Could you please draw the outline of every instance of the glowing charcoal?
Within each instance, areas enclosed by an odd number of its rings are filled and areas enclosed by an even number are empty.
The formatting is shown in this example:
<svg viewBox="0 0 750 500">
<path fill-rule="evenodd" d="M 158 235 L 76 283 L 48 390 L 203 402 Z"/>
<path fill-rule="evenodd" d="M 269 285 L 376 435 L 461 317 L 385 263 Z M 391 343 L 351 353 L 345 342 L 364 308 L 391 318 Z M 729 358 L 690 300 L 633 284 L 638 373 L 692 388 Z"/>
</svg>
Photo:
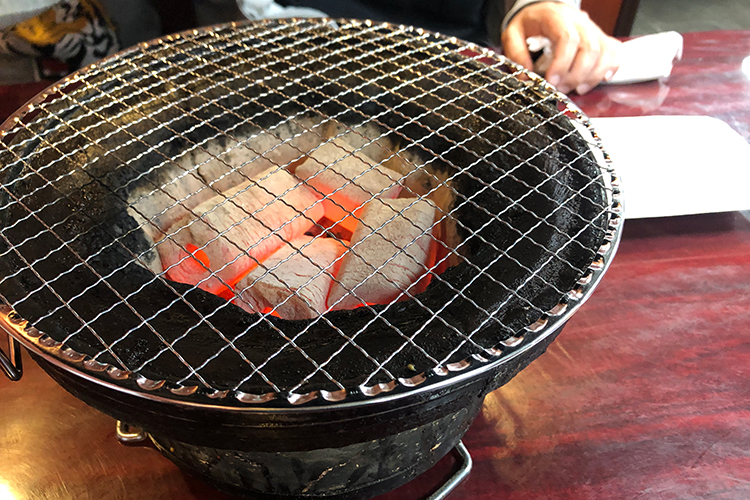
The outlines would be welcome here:
<svg viewBox="0 0 750 500">
<path fill-rule="evenodd" d="M 352 153 L 352 147 L 340 139 L 324 144 L 309 154 L 309 158 L 296 168 L 296 175 L 325 197 L 323 202 L 326 217 L 353 232 L 364 205 L 374 198 L 391 199 L 398 197 L 402 187 L 398 183 L 401 175 L 394 171 L 381 166 L 361 152 Z"/>
<path fill-rule="evenodd" d="M 274 253 L 248 274 L 236 286 L 236 292 L 239 296 L 235 303 L 252 313 L 274 311 L 282 318 L 295 320 L 313 318 L 326 311 L 326 301 L 334 275 L 340 261 L 334 262 L 347 250 L 338 240 L 330 238 L 315 238 L 304 236 L 292 241 Z"/>
<path fill-rule="evenodd" d="M 336 309 L 351 309 L 364 304 L 386 304 L 398 298 L 401 292 L 407 290 L 411 296 L 423 291 L 429 281 L 426 277 L 427 270 L 434 264 L 436 241 L 431 233 L 437 212 L 436 206 L 429 200 L 403 199 L 378 201 L 369 203 L 362 214 L 362 221 L 353 234 L 350 251 L 344 256 L 328 299 L 328 305 Z"/>
<path fill-rule="evenodd" d="M 192 164 L 197 165 L 198 174 L 214 192 L 224 192 L 252 179 L 267 169 L 293 167 L 306 158 L 306 152 L 319 144 L 320 136 L 313 132 L 298 132 L 298 136 L 282 141 L 276 134 L 262 132 L 240 143 L 226 137 L 221 143 L 217 141 L 206 147 L 194 149 L 189 156 Z M 283 131 L 282 137 L 291 131 Z"/>
<path fill-rule="evenodd" d="M 201 204 L 193 210 L 197 217 L 190 214 L 175 222 L 166 232 L 170 235 L 157 244 L 162 265 L 170 279 L 187 284 L 196 284 L 206 291 L 220 295 L 226 293 L 226 285 L 232 286 L 267 257 L 289 241 L 302 235 L 323 217 L 323 209 L 318 197 L 311 189 L 298 183 L 296 179 L 285 171 L 272 168 L 258 174 L 253 180 L 239 185 Z M 209 264 L 210 273 L 203 266 Z"/>
</svg>

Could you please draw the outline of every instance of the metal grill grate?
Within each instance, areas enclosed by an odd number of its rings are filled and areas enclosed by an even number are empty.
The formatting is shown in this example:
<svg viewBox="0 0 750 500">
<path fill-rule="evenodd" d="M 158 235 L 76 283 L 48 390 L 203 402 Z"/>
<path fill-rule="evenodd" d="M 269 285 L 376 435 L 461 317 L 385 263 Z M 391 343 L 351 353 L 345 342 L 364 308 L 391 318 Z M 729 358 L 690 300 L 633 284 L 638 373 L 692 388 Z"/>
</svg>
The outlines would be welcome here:
<svg viewBox="0 0 750 500">
<path fill-rule="evenodd" d="M 128 387 L 246 403 L 336 401 L 414 387 L 501 358 L 555 330 L 596 283 L 616 243 L 619 206 L 612 173 L 596 140 L 563 96 L 492 52 L 413 28 L 352 21 L 298 20 L 231 25 L 188 33 L 126 51 L 69 77 L 5 125 L 0 156 L 3 186 L 0 202 L 0 291 L 7 305 L 5 316 L 26 318 L 14 332 L 24 341 L 81 369 Z M 322 264 L 320 245 L 339 249 Z"/>
</svg>

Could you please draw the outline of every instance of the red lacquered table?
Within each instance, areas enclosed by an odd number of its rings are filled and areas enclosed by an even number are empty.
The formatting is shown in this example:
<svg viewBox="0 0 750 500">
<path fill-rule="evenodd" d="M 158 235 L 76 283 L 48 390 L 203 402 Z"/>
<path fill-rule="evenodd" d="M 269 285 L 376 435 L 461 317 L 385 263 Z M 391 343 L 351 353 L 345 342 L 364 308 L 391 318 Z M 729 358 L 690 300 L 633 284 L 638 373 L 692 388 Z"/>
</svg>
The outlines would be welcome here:
<svg viewBox="0 0 750 500">
<path fill-rule="evenodd" d="M 750 279 L 750 223 L 740 212 L 697 216 L 627 221 L 618 255 L 598 289 L 544 355 L 504 387 L 487 396 L 482 412 L 463 440 L 475 460 L 471 475 L 450 495 L 451 500 L 473 499 L 750 499 Z M 0 377 L 0 499 L 230 499 L 181 471 L 153 449 L 124 447 L 115 440 L 114 421 L 69 395 L 27 359 L 23 381 L 14 384 Z M 589 116 L 620 116 L 654 114 L 699 114 L 720 117 L 750 141 L 750 76 L 742 71 L 742 63 L 750 54 L 750 32 L 712 32 L 685 34 L 685 54 L 667 81 L 597 89 L 575 100 Z M 449 455 L 430 472 L 379 500 L 412 500 L 424 497 L 451 472 L 455 460 Z M 4 117 L 43 87 L 19 86 L 0 89 L 0 112 Z"/>
</svg>

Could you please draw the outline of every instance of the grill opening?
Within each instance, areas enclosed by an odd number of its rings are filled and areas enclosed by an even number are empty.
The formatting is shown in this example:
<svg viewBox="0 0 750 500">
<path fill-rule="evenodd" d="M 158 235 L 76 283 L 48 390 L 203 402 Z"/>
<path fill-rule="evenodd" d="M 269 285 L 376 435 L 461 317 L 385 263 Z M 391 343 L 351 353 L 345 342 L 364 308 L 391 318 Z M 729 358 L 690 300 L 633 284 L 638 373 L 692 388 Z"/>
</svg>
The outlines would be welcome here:
<svg viewBox="0 0 750 500">
<path fill-rule="evenodd" d="M 410 298 L 424 290 L 434 274 L 449 266 L 451 246 L 441 239 L 453 196 L 438 205 L 434 200 L 437 189 L 426 190 L 411 179 L 420 169 L 358 131 L 321 119 L 298 134 L 274 134 L 264 131 L 229 147 L 216 140 L 198 153 L 185 155 L 166 185 L 132 194 L 128 209 L 151 239 L 159 255 L 150 257 L 146 266 L 165 278 L 194 286 L 232 301 L 252 314 L 269 314 L 289 320 L 312 319 L 328 311 L 389 303 Z"/>
<path fill-rule="evenodd" d="M 293 20 L 227 26 L 187 33 L 134 48 L 75 74 L 35 103 L 4 131 L 0 151 L 0 293 L 8 306 L 29 322 L 24 336 L 88 372 L 127 387 L 240 403 L 333 401 L 409 388 L 498 358 L 559 323 L 569 305 L 579 303 L 615 236 L 618 204 L 604 156 L 564 98 L 504 59 L 485 50 L 413 28 L 355 21 Z"/>
</svg>

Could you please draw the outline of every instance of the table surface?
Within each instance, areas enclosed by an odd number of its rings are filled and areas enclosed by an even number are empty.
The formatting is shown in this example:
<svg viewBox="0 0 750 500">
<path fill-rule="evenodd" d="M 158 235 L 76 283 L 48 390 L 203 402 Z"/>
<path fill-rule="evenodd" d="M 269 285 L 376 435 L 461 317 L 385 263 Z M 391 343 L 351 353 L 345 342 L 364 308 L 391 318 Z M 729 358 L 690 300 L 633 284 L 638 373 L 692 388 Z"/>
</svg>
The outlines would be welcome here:
<svg viewBox="0 0 750 500">
<path fill-rule="evenodd" d="M 750 320 L 750 222 L 740 213 L 626 221 L 619 253 L 597 290 L 544 355 L 505 386 L 489 395 L 464 441 L 475 462 L 470 477 L 451 494 L 450 499 L 750 499 L 750 335 L 746 330 Z M 114 421 L 67 394 L 26 357 L 26 373 L 18 384 L 0 378 L 0 499 L 232 499 L 184 473 L 153 449 L 121 446 L 115 439 Z M 750 54 L 750 32 L 686 33 L 684 57 L 667 81 L 600 88 L 574 99 L 589 116 L 619 116 L 657 114 L 696 114 L 720 117 L 750 141 L 750 62 L 743 63 Z M 454 460 L 450 454 L 430 472 L 378 500 L 424 498 L 451 470 Z M 7 115 L 42 88 L 42 84 L 0 88 L 0 118 Z"/>
</svg>

